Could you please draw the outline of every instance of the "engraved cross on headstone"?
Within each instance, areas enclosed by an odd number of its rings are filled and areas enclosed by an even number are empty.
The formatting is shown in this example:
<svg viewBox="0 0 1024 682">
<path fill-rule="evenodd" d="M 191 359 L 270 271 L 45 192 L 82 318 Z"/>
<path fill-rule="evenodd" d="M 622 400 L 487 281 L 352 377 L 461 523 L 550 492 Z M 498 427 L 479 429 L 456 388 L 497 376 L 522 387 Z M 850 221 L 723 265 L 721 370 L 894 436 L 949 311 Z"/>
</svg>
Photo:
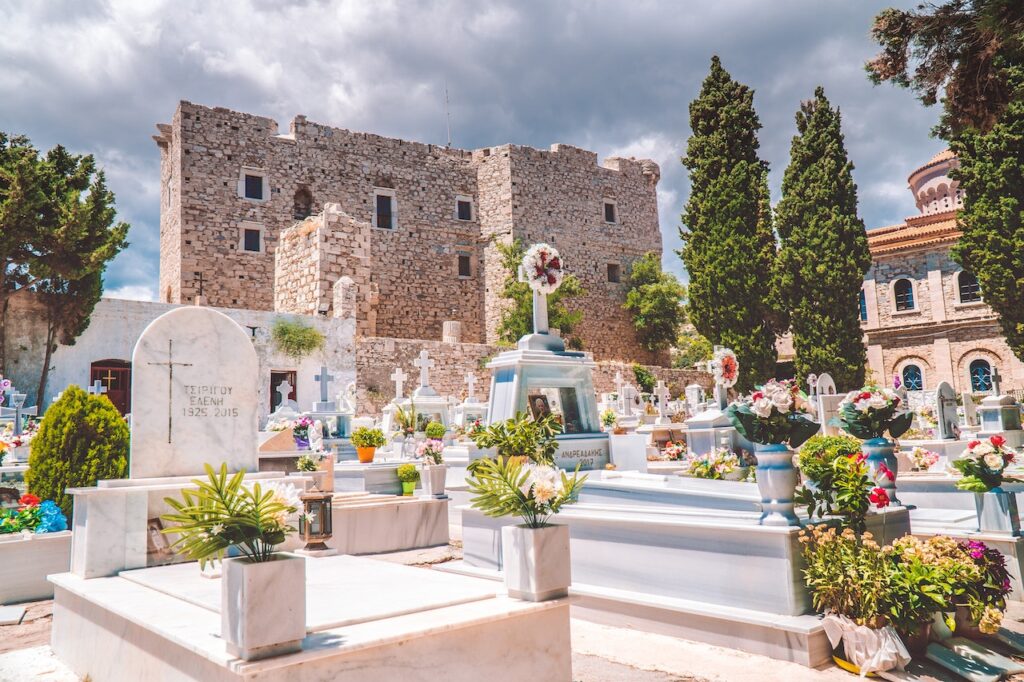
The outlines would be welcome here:
<svg viewBox="0 0 1024 682">
<path fill-rule="evenodd" d="M 173 362 L 173 339 L 168 339 L 168 360 L 165 362 L 148 362 L 149 365 L 168 366 L 168 421 L 167 442 L 172 443 L 173 415 L 173 386 L 174 366 L 192 366 L 193 363 Z"/>
<path fill-rule="evenodd" d="M 320 384 L 320 398 L 321 402 L 329 402 L 329 383 L 334 380 L 334 377 L 328 373 L 328 368 L 325 366 L 321 366 L 319 374 L 313 378 Z"/>
<path fill-rule="evenodd" d="M 430 359 L 427 350 L 423 349 L 420 353 L 417 359 L 413 360 L 413 365 L 419 369 L 420 373 L 420 388 L 425 388 L 429 387 L 429 370 L 435 366 L 435 361 Z"/>
<path fill-rule="evenodd" d="M 401 367 L 396 367 L 395 371 L 390 375 L 390 379 L 395 382 L 395 400 L 401 400 L 404 396 L 404 382 L 408 377 L 404 372 Z"/>
<path fill-rule="evenodd" d="M 471 371 L 465 375 L 465 380 L 468 386 L 468 390 L 466 402 L 470 403 L 474 402 L 475 396 L 475 385 L 477 381 L 476 375 Z"/>
<path fill-rule="evenodd" d="M 1003 377 L 999 373 L 997 367 L 993 367 L 991 373 L 991 386 L 992 384 L 993 395 L 997 396 L 1001 396 L 1001 381 Z"/>
<path fill-rule="evenodd" d="M 108 390 L 103 384 L 102 379 L 96 379 L 93 383 L 88 389 L 88 393 L 94 395 L 98 395 L 105 394 Z"/>
</svg>

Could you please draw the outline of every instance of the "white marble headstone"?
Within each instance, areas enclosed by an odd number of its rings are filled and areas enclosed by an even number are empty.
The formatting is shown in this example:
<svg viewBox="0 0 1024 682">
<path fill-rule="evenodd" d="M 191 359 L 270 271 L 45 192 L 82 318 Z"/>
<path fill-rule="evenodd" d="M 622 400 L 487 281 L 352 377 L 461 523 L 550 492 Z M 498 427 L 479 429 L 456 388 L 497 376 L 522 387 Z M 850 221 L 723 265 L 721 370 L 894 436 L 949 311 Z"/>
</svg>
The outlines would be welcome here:
<svg viewBox="0 0 1024 682">
<path fill-rule="evenodd" d="M 941 381 L 937 387 L 936 394 L 936 416 L 940 439 L 956 439 L 959 420 L 957 415 L 956 394 L 952 386 L 947 381 Z"/>
<path fill-rule="evenodd" d="M 224 314 L 205 307 L 183 307 L 168 312 L 153 321 L 144 331 L 135 347 L 132 365 L 132 408 L 130 475 L 131 479 L 201 475 L 206 462 L 217 468 L 225 461 L 230 471 L 258 471 L 257 436 L 259 363 L 249 335 L 238 325 Z"/>
</svg>

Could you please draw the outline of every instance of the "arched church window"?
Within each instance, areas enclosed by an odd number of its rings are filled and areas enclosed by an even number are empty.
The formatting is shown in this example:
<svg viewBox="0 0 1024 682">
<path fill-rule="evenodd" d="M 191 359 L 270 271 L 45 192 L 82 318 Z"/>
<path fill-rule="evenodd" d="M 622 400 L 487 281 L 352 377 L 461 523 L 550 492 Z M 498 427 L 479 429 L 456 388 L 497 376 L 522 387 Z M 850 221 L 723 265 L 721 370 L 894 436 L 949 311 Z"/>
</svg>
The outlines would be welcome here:
<svg viewBox="0 0 1024 682">
<path fill-rule="evenodd" d="M 959 299 L 961 303 L 968 303 L 981 301 L 980 285 L 976 277 L 972 273 L 965 271 L 961 271 L 957 276 Z"/>
<path fill-rule="evenodd" d="M 909 391 L 923 390 L 923 377 L 922 372 L 919 366 L 914 364 L 907 364 L 902 371 L 902 385 Z"/>
<path fill-rule="evenodd" d="M 911 279 L 903 278 L 896 281 L 893 288 L 894 292 L 896 311 L 905 311 L 914 310 L 915 306 L 913 287 Z"/>
<path fill-rule="evenodd" d="M 308 217 L 312 214 L 313 197 L 309 189 L 305 187 L 301 187 L 295 192 L 293 203 L 293 218 L 296 220 L 302 220 Z"/>
<path fill-rule="evenodd" d="M 970 363 L 969 369 L 972 391 L 977 392 L 984 392 L 992 389 L 992 383 L 991 366 L 989 362 L 983 359 L 976 359 Z"/>
</svg>

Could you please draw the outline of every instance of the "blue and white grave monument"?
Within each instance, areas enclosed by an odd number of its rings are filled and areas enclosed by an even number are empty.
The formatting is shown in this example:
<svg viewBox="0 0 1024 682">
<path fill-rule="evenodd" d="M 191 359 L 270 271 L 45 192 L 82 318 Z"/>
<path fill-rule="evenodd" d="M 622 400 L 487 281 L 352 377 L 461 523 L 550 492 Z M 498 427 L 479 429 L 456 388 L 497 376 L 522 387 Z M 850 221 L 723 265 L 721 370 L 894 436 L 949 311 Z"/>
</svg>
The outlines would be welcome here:
<svg viewBox="0 0 1024 682">
<path fill-rule="evenodd" d="M 548 329 L 547 295 L 556 291 L 564 276 L 563 264 L 556 249 L 542 242 L 531 247 L 524 256 L 519 275 L 521 280 L 529 284 L 533 292 L 533 333 L 524 336 L 518 341 L 516 350 L 503 352 L 487 365 L 493 372 L 490 394 L 489 421 L 494 423 L 513 418 L 519 413 L 527 413 L 536 418 L 553 413 L 562 423 L 563 431 L 558 437 L 559 448 L 555 455 L 556 464 L 565 469 L 602 469 L 609 461 L 609 436 L 601 431 L 592 373 L 596 363 L 584 353 L 566 350 L 563 340 Z"/>
<path fill-rule="evenodd" d="M 992 395 L 982 399 L 978 412 L 980 417 L 981 429 L 977 437 L 984 439 L 996 435 L 1002 435 L 1006 440 L 1006 444 L 1012 448 L 1019 448 L 1024 446 L 1024 431 L 1021 426 L 1020 407 L 1013 396 L 1001 394 L 1001 376 L 994 366 L 991 376 L 992 386 Z"/>
<path fill-rule="evenodd" d="M 718 448 L 734 449 L 747 445 L 740 440 L 739 435 L 724 411 L 728 404 L 728 389 L 732 387 L 738 379 L 739 365 L 736 356 L 731 349 L 716 346 L 713 359 L 707 363 L 707 369 L 713 373 L 715 379 L 714 398 L 710 408 L 693 416 L 686 420 L 687 450 L 699 455 L 709 454 Z"/>
</svg>

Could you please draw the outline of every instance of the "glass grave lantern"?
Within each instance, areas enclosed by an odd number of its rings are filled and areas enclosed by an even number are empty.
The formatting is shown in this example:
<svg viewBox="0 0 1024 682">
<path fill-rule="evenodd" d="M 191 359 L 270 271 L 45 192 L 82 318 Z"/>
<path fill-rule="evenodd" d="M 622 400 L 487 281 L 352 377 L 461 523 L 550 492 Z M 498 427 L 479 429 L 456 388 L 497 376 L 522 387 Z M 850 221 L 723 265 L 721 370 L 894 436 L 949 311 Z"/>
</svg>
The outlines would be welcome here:
<svg viewBox="0 0 1024 682">
<path fill-rule="evenodd" d="M 323 552 L 330 551 L 325 542 L 332 537 L 332 494 L 319 491 L 315 487 L 299 496 L 304 508 L 299 520 L 299 533 L 305 544 L 303 548 L 303 552 Z"/>
</svg>

